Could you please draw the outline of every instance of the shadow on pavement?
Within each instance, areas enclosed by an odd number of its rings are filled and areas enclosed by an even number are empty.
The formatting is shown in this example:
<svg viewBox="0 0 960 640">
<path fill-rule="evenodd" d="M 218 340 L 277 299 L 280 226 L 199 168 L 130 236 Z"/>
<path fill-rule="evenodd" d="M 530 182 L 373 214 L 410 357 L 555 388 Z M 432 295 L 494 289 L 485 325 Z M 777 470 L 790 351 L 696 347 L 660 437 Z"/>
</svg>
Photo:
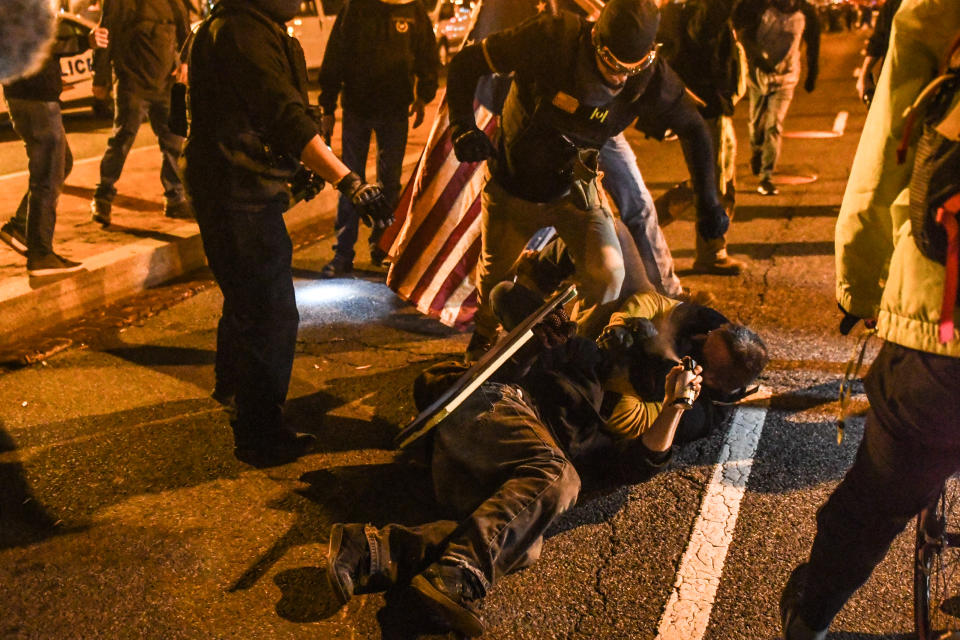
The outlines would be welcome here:
<svg viewBox="0 0 960 640">
<path fill-rule="evenodd" d="M 151 345 L 113 348 L 105 349 L 104 352 L 123 359 L 134 364 L 145 367 L 168 366 L 213 365 L 215 360 L 215 352 L 210 350 L 193 348 L 170 346 Z"/>
<path fill-rule="evenodd" d="M 114 207 L 129 210 L 143 212 L 159 212 L 161 209 L 158 203 L 155 201 L 122 194 L 118 194 L 113 201 Z M 93 199 L 96 188 L 69 184 L 64 184 L 62 192 L 68 195 L 86 199 Z"/>
<path fill-rule="evenodd" d="M 68 532 L 76 532 L 78 528 L 59 528 L 59 520 L 34 498 L 33 492 L 25 476 L 25 471 L 21 463 L 13 457 L 13 453 L 17 447 L 10 435 L 0 425 L 0 461 L 0 475 L 0 549 L 25 546 Z"/>
<path fill-rule="evenodd" d="M 451 516 L 434 503 L 431 480 L 425 467 L 402 461 L 383 464 L 345 466 L 307 472 L 299 478 L 307 486 L 272 504 L 272 508 L 296 514 L 295 523 L 229 587 L 228 592 L 250 589 L 292 548 L 307 544 L 322 544 L 327 540 L 330 526 L 337 522 L 368 522 L 376 526 L 396 523 L 413 526 Z M 325 566 L 305 566 L 279 572 L 273 579 L 283 594 L 276 606 L 277 615 L 293 622 L 316 622 L 335 616 L 341 607 L 328 586 Z M 419 614 L 420 609 L 403 589 L 396 589 L 386 596 L 385 606 L 376 614 L 384 638 L 415 638 L 438 632 L 429 620 Z"/>
</svg>

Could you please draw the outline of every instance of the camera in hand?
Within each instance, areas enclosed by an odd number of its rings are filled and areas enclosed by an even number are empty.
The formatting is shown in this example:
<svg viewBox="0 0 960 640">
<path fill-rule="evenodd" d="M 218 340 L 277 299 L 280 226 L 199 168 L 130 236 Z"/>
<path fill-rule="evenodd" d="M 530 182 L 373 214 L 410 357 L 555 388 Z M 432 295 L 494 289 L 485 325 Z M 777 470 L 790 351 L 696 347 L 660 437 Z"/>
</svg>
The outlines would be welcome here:
<svg viewBox="0 0 960 640">
<path fill-rule="evenodd" d="M 696 390 L 692 384 L 687 384 L 675 400 L 673 405 L 686 409 L 691 409 L 696 398 Z M 685 356 L 682 360 L 682 366 L 685 371 L 693 371 L 697 365 L 695 361 L 689 356 Z"/>
</svg>

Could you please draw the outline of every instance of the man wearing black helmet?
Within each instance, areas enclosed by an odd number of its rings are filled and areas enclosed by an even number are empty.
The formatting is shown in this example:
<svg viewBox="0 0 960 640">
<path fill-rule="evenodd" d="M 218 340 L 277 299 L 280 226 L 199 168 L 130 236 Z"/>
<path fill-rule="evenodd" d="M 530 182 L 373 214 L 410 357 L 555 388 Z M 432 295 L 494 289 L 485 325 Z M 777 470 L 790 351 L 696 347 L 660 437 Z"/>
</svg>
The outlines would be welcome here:
<svg viewBox="0 0 960 640">
<path fill-rule="evenodd" d="M 260 467 L 289 462 L 308 450 L 314 438 L 284 426 L 282 412 L 293 364 L 299 318 L 292 280 L 292 245 L 282 217 L 291 204 L 290 180 L 303 165 L 340 190 L 367 219 L 382 220 L 391 215 L 378 186 L 365 183 L 331 152 L 319 135 L 319 126 L 307 112 L 306 66 L 299 42 L 287 34 L 285 23 L 297 13 L 300 0 L 220 0 L 196 33 L 189 53 L 189 92 L 192 120 L 184 156 L 184 178 L 193 203 L 208 263 L 224 296 L 223 312 L 218 327 L 214 398 L 237 409 L 231 421 L 237 458 Z"/>
<path fill-rule="evenodd" d="M 680 136 L 698 195 L 698 230 L 705 238 L 716 238 L 726 231 L 729 221 L 716 193 L 710 136 L 692 101 L 686 97 L 682 82 L 658 56 L 654 41 L 660 17 L 653 0 L 610 0 L 595 24 L 571 13 L 539 16 L 464 48 L 451 64 L 447 91 L 456 156 L 462 163 L 489 160 L 490 179 L 483 192 L 482 256 L 478 270 L 479 304 L 474 335 L 468 348 L 468 359 L 478 356 L 495 340 L 497 324 L 489 305 L 490 290 L 501 281 L 531 235 L 539 228 L 553 225 L 569 247 L 585 301 L 589 304 L 610 302 L 618 296 L 624 276 L 624 268 L 611 213 L 598 187 L 597 154 L 604 143 L 635 121 L 637 127 L 649 135 L 661 138 L 669 128 Z M 485 74 L 514 72 L 514 81 L 503 109 L 497 147 L 477 128 L 473 113 L 473 95 L 478 82 Z"/>
</svg>

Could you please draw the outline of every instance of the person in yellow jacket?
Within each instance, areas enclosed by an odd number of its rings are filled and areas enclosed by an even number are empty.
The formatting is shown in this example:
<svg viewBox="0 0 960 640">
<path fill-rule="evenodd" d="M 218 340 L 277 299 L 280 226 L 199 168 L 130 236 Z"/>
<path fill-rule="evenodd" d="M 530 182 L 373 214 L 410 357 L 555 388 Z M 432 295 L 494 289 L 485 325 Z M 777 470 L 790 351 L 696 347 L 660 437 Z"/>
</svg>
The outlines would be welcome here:
<svg viewBox="0 0 960 640">
<path fill-rule="evenodd" d="M 853 466 L 817 515 L 817 532 L 808 561 L 793 570 L 781 597 L 780 607 L 784 636 L 788 640 L 823 639 L 831 622 L 850 596 L 865 582 L 894 539 L 915 516 L 937 496 L 946 478 L 960 469 L 960 336 L 955 329 L 952 338 L 943 343 L 937 338 L 945 267 L 922 256 L 911 234 L 908 191 L 914 148 L 903 164 L 898 164 L 895 150 L 905 129 L 904 111 L 937 72 L 943 55 L 960 32 L 960 4 L 952 0 L 905 0 L 894 19 L 891 43 L 859 144 L 836 226 L 837 301 L 845 314 L 841 327 L 848 331 L 859 318 L 873 322 L 884 343 L 864 381 L 870 405 L 863 438 Z M 960 323 L 960 313 L 954 307 L 954 320 Z"/>
</svg>

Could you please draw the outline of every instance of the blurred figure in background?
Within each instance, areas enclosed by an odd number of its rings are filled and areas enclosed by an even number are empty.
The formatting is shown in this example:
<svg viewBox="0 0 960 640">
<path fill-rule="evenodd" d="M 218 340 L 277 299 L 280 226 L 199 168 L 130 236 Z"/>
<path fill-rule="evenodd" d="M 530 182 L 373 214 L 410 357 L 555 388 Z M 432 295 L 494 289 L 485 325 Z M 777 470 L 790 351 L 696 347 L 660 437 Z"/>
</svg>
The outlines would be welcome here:
<svg viewBox="0 0 960 640">
<path fill-rule="evenodd" d="M 322 134 L 329 143 L 333 132 L 338 98 L 342 94 L 342 157 L 351 170 L 364 178 L 372 133 L 376 135 L 377 153 L 377 176 L 389 205 L 394 208 L 399 200 L 401 174 L 408 133 L 408 117 L 412 116 L 414 129 L 423 123 L 426 105 L 434 98 L 438 84 L 439 60 L 437 44 L 431 21 L 419 0 L 353 0 L 344 4 L 334 24 L 320 70 L 322 121 Z M 335 228 L 337 236 L 334 258 L 321 270 L 321 278 L 331 278 L 352 272 L 360 218 L 347 197 L 340 197 Z M 387 255 L 377 245 L 385 227 L 377 225 L 371 230 L 369 241 L 371 262 L 378 267 Z"/>
<path fill-rule="evenodd" d="M 81 264 L 56 254 L 53 249 L 53 242 L 58 200 L 64 180 L 71 170 L 73 161 L 63 125 L 59 100 L 63 84 L 60 63 L 60 55 L 75 55 L 89 47 L 106 47 L 109 41 L 107 29 L 97 28 L 90 32 L 89 42 L 77 42 L 75 38 L 57 40 L 42 67 L 36 74 L 3 85 L 4 94 L 15 131 L 24 142 L 28 158 L 29 186 L 19 205 L 15 215 L 0 228 L 0 239 L 27 257 L 27 271 L 32 276 L 43 276 L 80 270 Z"/>
<path fill-rule="evenodd" d="M 809 93 L 815 89 L 818 70 L 820 31 L 819 22 L 813 9 L 805 0 L 743 0 L 735 8 L 733 19 L 737 35 L 746 53 L 749 69 L 747 84 L 750 108 L 750 116 L 748 121 L 751 150 L 751 172 L 761 178 L 757 191 L 762 195 L 775 196 L 780 192 L 771 180 L 780 153 L 783 124 L 801 74 L 801 41 L 806 42 L 807 70 L 803 88 Z"/>
<path fill-rule="evenodd" d="M 184 139 L 171 131 L 168 123 L 170 111 L 170 93 L 175 80 L 185 80 L 186 69 L 178 57 L 189 32 L 189 20 L 187 7 L 182 0 L 104 0 L 100 25 L 111 33 L 110 44 L 95 60 L 94 96 L 100 100 L 106 97 L 111 80 L 111 68 L 115 81 L 114 89 L 115 107 L 113 131 L 100 165 L 100 180 L 91 203 L 92 219 L 105 227 L 111 223 L 112 204 L 117 192 L 115 186 L 144 117 L 148 118 L 159 143 L 163 158 L 160 178 L 164 189 L 163 215 L 173 218 L 192 218 L 193 214 L 185 194 L 178 167 Z"/>
</svg>

